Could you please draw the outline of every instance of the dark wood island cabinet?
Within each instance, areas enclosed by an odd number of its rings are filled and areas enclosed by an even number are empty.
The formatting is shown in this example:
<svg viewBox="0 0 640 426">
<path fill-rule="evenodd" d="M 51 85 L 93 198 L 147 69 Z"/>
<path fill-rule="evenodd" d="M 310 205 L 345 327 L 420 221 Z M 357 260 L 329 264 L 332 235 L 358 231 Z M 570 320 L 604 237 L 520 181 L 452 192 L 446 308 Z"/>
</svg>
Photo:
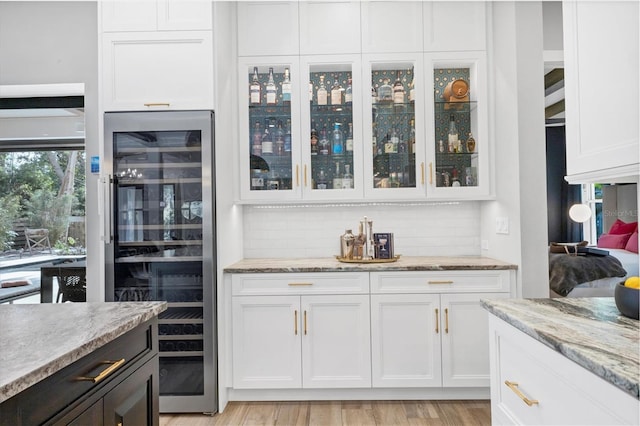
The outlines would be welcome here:
<svg viewBox="0 0 640 426">
<path fill-rule="evenodd" d="M 61 311 L 51 313 L 51 308 L 46 308 L 52 316 L 50 333 L 56 334 L 55 325 L 65 324 L 68 332 L 74 327 L 82 330 L 78 333 L 87 335 L 90 339 L 70 338 L 81 345 L 71 351 L 54 348 L 45 355 L 40 366 L 34 369 L 25 365 L 24 372 L 31 371 L 10 382 L 6 374 L 12 365 L 31 364 L 32 355 L 24 351 L 25 346 L 21 339 L 12 355 L 10 349 L 0 348 L 0 359 L 2 370 L 0 377 L 0 425 L 159 425 L 158 313 L 166 309 L 166 302 L 127 303 L 69 304 L 60 305 Z M 34 352 L 44 352 L 48 343 L 55 342 L 55 338 L 40 335 L 31 337 Z M 0 310 L 0 318 L 6 319 L 6 310 Z M 75 345 L 60 341 L 60 347 Z M 7 343 L 3 332 L 0 343 Z M 59 337 L 64 338 L 65 332 Z"/>
</svg>

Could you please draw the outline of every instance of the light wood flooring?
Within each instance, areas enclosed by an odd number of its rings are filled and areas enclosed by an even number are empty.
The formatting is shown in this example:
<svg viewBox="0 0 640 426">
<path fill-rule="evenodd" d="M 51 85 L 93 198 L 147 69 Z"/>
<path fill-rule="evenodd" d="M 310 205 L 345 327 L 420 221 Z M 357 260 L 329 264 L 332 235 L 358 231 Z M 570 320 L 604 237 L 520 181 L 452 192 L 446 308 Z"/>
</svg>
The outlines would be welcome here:
<svg viewBox="0 0 640 426">
<path fill-rule="evenodd" d="M 212 416 L 201 414 L 161 414 L 160 419 L 160 426 L 164 426 L 263 425 L 443 425 L 491 425 L 490 400 L 473 400 L 471 401 L 321 401 L 299 402 L 230 402 L 223 413 Z"/>
</svg>

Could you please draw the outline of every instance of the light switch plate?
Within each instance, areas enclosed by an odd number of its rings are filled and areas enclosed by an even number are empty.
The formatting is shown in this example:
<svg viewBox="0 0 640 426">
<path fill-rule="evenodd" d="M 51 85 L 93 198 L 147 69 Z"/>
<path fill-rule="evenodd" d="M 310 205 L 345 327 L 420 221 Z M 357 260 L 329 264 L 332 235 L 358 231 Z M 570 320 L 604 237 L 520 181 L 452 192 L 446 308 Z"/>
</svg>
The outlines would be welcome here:
<svg viewBox="0 0 640 426">
<path fill-rule="evenodd" d="M 509 219 L 506 217 L 497 217 L 496 220 L 496 233 L 499 234 L 509 234 Z"/>
</svg>

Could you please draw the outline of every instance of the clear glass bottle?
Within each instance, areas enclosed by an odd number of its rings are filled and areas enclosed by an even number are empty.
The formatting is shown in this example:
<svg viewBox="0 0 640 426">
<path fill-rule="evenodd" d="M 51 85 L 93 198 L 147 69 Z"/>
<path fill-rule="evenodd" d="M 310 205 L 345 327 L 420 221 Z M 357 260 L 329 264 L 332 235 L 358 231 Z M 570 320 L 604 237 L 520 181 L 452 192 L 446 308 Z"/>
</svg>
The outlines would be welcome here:
<svg viewBox="0 0 640 426">
<path fill-rule="evenodd" d="M 410 127 L 410 131 L 408 141 L 408 149 L 410 154 L 415 154 L 416 144 L 416 136 L 415 123 L 415 119 L 411 118 L 409 123 Z"/>
<path fill-rule="evenodd" d="M 353 150 L 353 123 L 349 122 L 351 123 L 348 123 L 348 131 L 347 136 L 345 142 L 345 152 L 352 152 Z"/>
<path fill-rule="evenodd" d="M 349 74 L 347 81 L 347 86 L 345 90 L 345 94 L 344 99 L 346 105 L 352 105 L 353 98 L 352 89 L 352 79 L 350 75 Z"/>
<path fill-rule="evenodd" d="M 332 136 L 331 153 L 334 155 L 342 155 L 344 152 L 344 139 L 342 131 L 340 129 L 340 123 L 334 123 L 334 128 L 332 132 Z"/>
<path fill-rule="evenodd" d="M 318 173 L 318 176 L 316 182 L 316 189 L 320 190 L 324 190 L 328 189 L 328 183 L 325 171 L 321 168 Z"/>
<path fill-rule="evenodd" d="M 456 152 L 458 148 L 459 134 L 455 122 L 455 117 L 452 113 L 450 116 L 448 135 L 448 141 L 450 152 Z"/>
<path fill-rule="evenodd" d="M 472 153 L 475 151 L 476 143 L 475 139 L 472 134 L 473 133 L 469 132 L 468 137 L 466 144 L 467 151 L 468 153 Z"/>
<path fill-rule="evenodd" d="M 391 151 L 393 153 L 398 153 L 399 141 L 399 136 L 397 131 L 395 127 L 393 127 L 391 131 L 390 142 L 392 146 Z"/>
<path fill-rule="evenodd" d="M 311 130 L 310 141 L 311 155 L 317 155 L 319 151 L 319 145 L 318 147 L 319 140 L 317 132 L 313 127 Z"/>
<path fill-rule="evenodd" d="M 254 125 L 254 130 L 252 136 L 252 147 L 251 151 L 253 155 L 260 156 L 262 155 L 262 132 L 260 124 L 257 120 Z"/>
<path fill-rule="evenodd" d="M 275 132 L 274 145 L 274 154 L 280 156 L 284 155 L 285 149 L 284 150 L 285 142 L 284 135 L 285 135 L 284 131 L 282 127 L 282 121 L 278 119 L 277 127 Z"/>
<path fill-rule="evenodd" d="M 352 189 L 354 186 L 354 180 L 353 176 L 350 171 L 350 164 L 345 164 L 345 172 L 342 177 L 342 188 L 345 189 Z"/>
<path fill-rule="evenodd" d="M 374 82 L 372 77 L 371 87 L 372 107 L 373 113 L 375 117 L 375 111 L 377 108 L 378 97 Z M 374 120 L 375 122 L 375 118 L 374 116 Z"/>
<path fill-rule="evenodd" d="M 328 141 L 327 131 L 326 127 L 322 127 L 324 128 L 321 130 L 319 139 L 318 144 L 318 153 L 321 155 L 329 155 L 331 149 L 329 139 Z"/>
<path fill-rule="evenodd" d="M 291 97 L 292 85 L 290 78 L 290 73 L 289 68 L 285 68 L 284 75 L 284 77 L 282 85 L 282 90 L 283 104 L 286 105 L 290 105 L 291 101 Z"/>
<path fill-rule="evenodd" d="M 321 74 L 319 84 L 317 92 L 317 105 L 327 105 L 327 97 L 328 95 L 324 80 L 326 76 L 322 75 Z"/>
<path fill-rule="evenodd" d="M 250 103 L 253 105 L 261 105 L 261 86 L 259 81 L 258 72 L 258 68 L 254 66 L 254 70 L 252 80 L 250 84 Z"/>
<path fill-rule="evenodd" d="M 311 81 L 309 81 L 309 85 L 308 90 L 309 98 L 311 105 L 313 102 L 313 90 L 314 92 L 313 82 Z"/>
<path fill-rule="evenodd" d="M 266 87 L 266 101 L 267 105 L 277 105 L 277 89 L 275 83 L 273 71 L 273 67 L 269 67 L 269 72 L 268 81 Z"/>
<path fill-rule="evenodd" d="M 291 119 L 288 118 L 286 124 L 286 128 L 284 138 L 284 152 L 287 153 L 291 152 L 291 144 L 292 140 L 291 127 Z"/>
<path fill-rule="evenodd" d="M 270 129 L 269 119 L 265 119 L 265 126 L 262 138 L 262 154 L 273 154 L 273 142 L 272 135 Z"/>
<path fill-rule="evenodd" d="M 390 84 L 390 79 L 385 79 L 384 83 L 379 87 L 377 92 L 378 98 L 378 103 L 389 103 L 393 102 L 393 90 Z"/>
<path fill-rule="evenodd" d="M 339 82 L 338 77 L 336 74 L 334 77 L 334 81 L 333 85 L 331 89 L 331 105 L 340 105 L 343 103 L 342 100 L 342 95 L 343 89 Z"/>
<path fill-rule="evenodd" d="M 412 76 L 412 80 L 409 87 L 410 87 L 409 92 L 409 101 L 410 103 L 414 103 L 415 101 L 415 74 L 414 69 L 412 66 L 411 72 Z"/>
<path fill-rule="evenodd" d="M 335 189 L 342 189 L 342 175 L 340 171 L 340 163 L 336 161 L 335 166 L 335 170 L 333 180 L 333 184 L 332 188 Z"/>
<path fill-rule="evenodd" d="M 396 75 L 396 79 L 393 86 L 393 100 L 394 104 L 405 104 L 405 89 L 403 84 L 401 80 L 401 72 L 397 71 Z"/>
</svg>

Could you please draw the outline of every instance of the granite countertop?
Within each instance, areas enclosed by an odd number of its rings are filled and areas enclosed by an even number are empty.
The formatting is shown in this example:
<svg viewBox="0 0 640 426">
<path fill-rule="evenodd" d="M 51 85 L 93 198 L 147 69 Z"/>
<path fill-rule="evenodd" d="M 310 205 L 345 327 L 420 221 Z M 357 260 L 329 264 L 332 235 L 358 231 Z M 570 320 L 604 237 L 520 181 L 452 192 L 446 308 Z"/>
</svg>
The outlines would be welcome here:
<svg viewBox="0 0 640 426">
<path fill-rule="evenodd" d="M 396 262 L 374 263 L 344 263 L 339 261 L 334 257 L 312 258 L 268 258 L 244 259 L 225 268 L 224 273 L 265 273 L 288 272 L 363 272 L 386 271 L 432 271 L 455 270 L 502 270 L 517 269 L 516 265 L 486 257 L 474 256 L 439 256 L 423 257 L 401 256 Z"/>
<path fill-rule="evenodd" d="M 575 362 L 636 398 L 640 399 L 640 321 L 628 318 L 620 314 L 612 297 L 600 298 L 511 299 L 491 300 L 481 300 L 482 305 L 490 312 L 530 336 Z"/>
<path fill-rule="evenodd" d="M 41 304 L 0 304 L 0 322 L 2 329 L 0 336 L 0 403 L 67 366 L 167 309 L 167 302 L 138 302 L 94 303 Z"/>
</svg>

